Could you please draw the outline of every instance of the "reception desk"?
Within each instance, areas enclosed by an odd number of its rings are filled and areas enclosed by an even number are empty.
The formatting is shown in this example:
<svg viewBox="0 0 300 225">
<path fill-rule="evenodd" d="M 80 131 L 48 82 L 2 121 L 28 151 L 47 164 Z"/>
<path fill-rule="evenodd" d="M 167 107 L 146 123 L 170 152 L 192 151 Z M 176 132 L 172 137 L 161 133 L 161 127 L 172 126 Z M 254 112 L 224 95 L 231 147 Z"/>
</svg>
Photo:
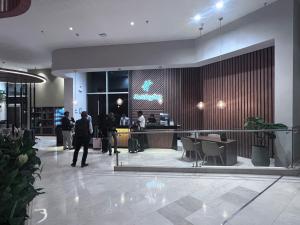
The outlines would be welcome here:
<svg viewBox="0 0 300 225">
<path fill-rule="evenodd" d="M 128 140 L 129 136 L 128 132 L 130 132 L 129 128 L 127 127 L 128 128 L 124 127 L 120 127 L 122 128 L 117 128 L 118 135 L 117 138 L 118 143 L 118 147 L 123 148 L 127 148 L 128 146 Z"/>
<path fill-rule="evenodd" d="M 177 126 L 164 126 L 154 125 L 156 126 L 150 125 L 152 126 L 147 126 L 144 130 L 144 132 L 152 132 L 144 135 L 144 139 L 145 147 L 148 148 L 173 149 L 177 150 L 177 134 L 173 134 L 175 133 L 173 132 L 177 130 Z M 128 146 L 128 141 L 130 129 L 126 127 L 120 127 L 122 128 L 117 128 L 118 136 L 117 135 L 118 141 L 118 147 L 123 148 L 127 148 Z M 162 132 L 171 132 L 169 133 L 160 133 Z M 112 143 L 113 145 L 113 140 Z"/>
<path fill-rule="evenodd" d="M 164 126 L 154 125 L 156 126 L 150 125 L 152 126 L 146 126 L 145 130 L 143 131 L 147 132 L 151 132 L 145 135 L 146 148 L 150 148 L 169 149 L 173 149 L 177 150 L 177 134 L 173 132 L 176 131 L 178 126 Z M 164 132 L 170 132 L 168 133 L 162 133 Z"/>
</svg>

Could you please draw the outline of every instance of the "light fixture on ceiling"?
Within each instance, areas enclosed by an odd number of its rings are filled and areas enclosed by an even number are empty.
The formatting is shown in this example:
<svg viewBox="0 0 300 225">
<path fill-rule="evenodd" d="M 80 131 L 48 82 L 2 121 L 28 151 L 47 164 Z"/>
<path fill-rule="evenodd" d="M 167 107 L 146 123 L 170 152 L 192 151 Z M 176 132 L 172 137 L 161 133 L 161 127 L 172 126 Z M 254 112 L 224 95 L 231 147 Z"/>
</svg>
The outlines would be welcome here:
<svg viewBox="0 0 300 225">
<path fill-rule="evenodd" d="M 39 72 L 38 75 L 41 76 L 45 77 L 46 76 L 45 73 L 41 72 Z"/>
<path fill-rule="evenodd" d="M 216 4 L 216 8 L 218 9 L 222 9 L 224 6 L 224 2 L 221 0 L 222 1 L 218 1 Z"/>
<path fill-rule="evenodd" d="M 78 37 L 81 35 L 78 33 L 76 33 L 75 36 Z"/>
<path fill-rule="evenodd" d="M 203 102 L 201 101 L 197 104 L 197 108 L 201 110 L 203 110 L 205 106 Z"/>
<path fill-rule="evenodd" d="M 100 33 L 99 36 L 105 38 L 103 37 L 107 37 L 107 33 Z"/>
<path fill-rule="evenodd" d="M 223 75 L 222 58 L 222 35 L 221 37 L 222 31 L 222 25 L 223 17 L 221 17 L 217 20 L 219 20 L 219 28 L 220 44 L 219 61 L 219 77 L 222 77 Z M 226 107 L 226 103 L 222 100 L 219 100 L 217 103 L 217 108 L 222 109 L 224 109 Z M 223 99 L 223 83 L 221 86 L 221 93 Z"/>
<path fill-rule="evenodd" d="M 204 29 L 204 22 L 203 24 L 202 22 L 201 27 L 199 27 L 200 37 L 202 36 L 202 33 Z"/>
<path fill-rule="evenodd" d="M 69 27 L 69 30 L 72 31 L 73 31 L 73 27 Z"/>
<path fill-rule="evenodd" d="M 133 22 L 130 22 L 130 25 L 133 26 L 135 25 L 135 22 L 131 21 Z"/>
<path fill-rule="evenodd" d="M 199 22 L 202 18 L 200 14 L 196 14 L 193 18 L 193 19 L 195 22 Z"/>
</svg>

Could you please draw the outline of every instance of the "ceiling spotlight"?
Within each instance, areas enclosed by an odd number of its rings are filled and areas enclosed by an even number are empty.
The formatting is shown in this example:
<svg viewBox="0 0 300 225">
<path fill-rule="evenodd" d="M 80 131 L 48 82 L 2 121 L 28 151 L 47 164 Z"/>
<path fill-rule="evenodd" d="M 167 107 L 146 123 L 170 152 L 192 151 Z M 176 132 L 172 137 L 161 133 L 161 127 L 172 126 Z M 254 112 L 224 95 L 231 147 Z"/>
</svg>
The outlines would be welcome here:
<svg viewBox="0 0 300 225">
<path fill-rule="evenodd" d="M 194 16 L 193 19 L 196 23 L 197 22 L 200 21 L 202 17 L 198 14 Z"/>
<path fill-rule="evenodd" d="M 72 31 L 73 31 L 73 27 L 69 27 L 69 30 Z"/>
<path fill-rule="evenodd" d="M 132 21 L 131 23 L 130 21 L 130 25 L 133 26 L 136 24 Z"/>
<path fill-rule="evenodd" d="M 148 24 L 149 24 L 149 20 L 146 20 L 145 23 Z"/>
<path fill-rule="evenodd" d="M 105 33 L 100 33 L 99 36 L 102 37 L 107 37 L 107 34 Z"/>
<path fill-rule="evenodd" d="M 81 35 L 78 33 L 74 34 L 78 37 Z"/>
<path fill-rule="evenodd" d="M 224 5 L 224 2 L 222 1 L 220 1 L 216 3 L 216 8 L 218 9 L 222 9 Z"/>
</svg>

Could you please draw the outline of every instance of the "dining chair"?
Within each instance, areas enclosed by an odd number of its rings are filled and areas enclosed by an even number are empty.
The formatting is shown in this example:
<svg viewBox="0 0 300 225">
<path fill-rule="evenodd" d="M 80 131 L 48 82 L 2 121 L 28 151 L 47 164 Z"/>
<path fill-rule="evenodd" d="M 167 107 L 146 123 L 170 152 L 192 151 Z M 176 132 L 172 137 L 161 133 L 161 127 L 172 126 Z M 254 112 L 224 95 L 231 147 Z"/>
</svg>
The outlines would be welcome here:
<svg viewBox="0 0 300 225">
<path fill-rule="evenodd" d="M 224 164 L 225 166 L 224 161 L 222 155 L 223 149 L 224 151 L 224 146 L 219 146 L 217 143 L 213 142 L 206 141 L 202 141 L 202 150 L 204 154 L 204 162 L 207 162 L 209 158 L 209 157 L 213 157 L 215 165 L 216 163 L 217 165 L 217 157 L 219 157 L 223 166 Z"/>
<path fill-rule="evenodd" d="M 189 152 L 189 158 L 192 159 L 192 152 L 195 152 L 196 160 L 197 161 L 198 159 L 202 160 L 202 157 L 200 153 L 202 148 L 202 146 L 200 142 L 193 142 L 192 139 L 183 137 L 181 138 L 183 149 L 183 153 L 181 158 L 183 159 L 184 155 L 186 155 L 187 152 Z"/>
</svg>

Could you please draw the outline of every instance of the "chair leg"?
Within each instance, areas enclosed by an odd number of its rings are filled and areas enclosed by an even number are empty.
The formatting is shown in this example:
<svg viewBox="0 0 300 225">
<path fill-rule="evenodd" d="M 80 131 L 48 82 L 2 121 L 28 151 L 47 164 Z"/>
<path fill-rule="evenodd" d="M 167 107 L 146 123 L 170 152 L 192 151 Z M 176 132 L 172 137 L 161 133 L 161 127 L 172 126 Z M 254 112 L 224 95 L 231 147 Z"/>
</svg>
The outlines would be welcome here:
<svg viewBox="0 0 300 225">
<path fill-rule="evenodd" d="M 183 149 L 183 151 L 181 159 L 183 159 L 184 155 L 186 151 Z"/>
<path fill-rule="evenodd" d="M 217 161 L 215 156 L 213 157 L 214 163 L 214 165 L 217 165 Z"/>
<path fill-rule="evenodd" d="M 225 165 L 223 159 L 222 155 L 221 154 L 219 155 L 221 160 L 222 165 Z"/>
</svg>

